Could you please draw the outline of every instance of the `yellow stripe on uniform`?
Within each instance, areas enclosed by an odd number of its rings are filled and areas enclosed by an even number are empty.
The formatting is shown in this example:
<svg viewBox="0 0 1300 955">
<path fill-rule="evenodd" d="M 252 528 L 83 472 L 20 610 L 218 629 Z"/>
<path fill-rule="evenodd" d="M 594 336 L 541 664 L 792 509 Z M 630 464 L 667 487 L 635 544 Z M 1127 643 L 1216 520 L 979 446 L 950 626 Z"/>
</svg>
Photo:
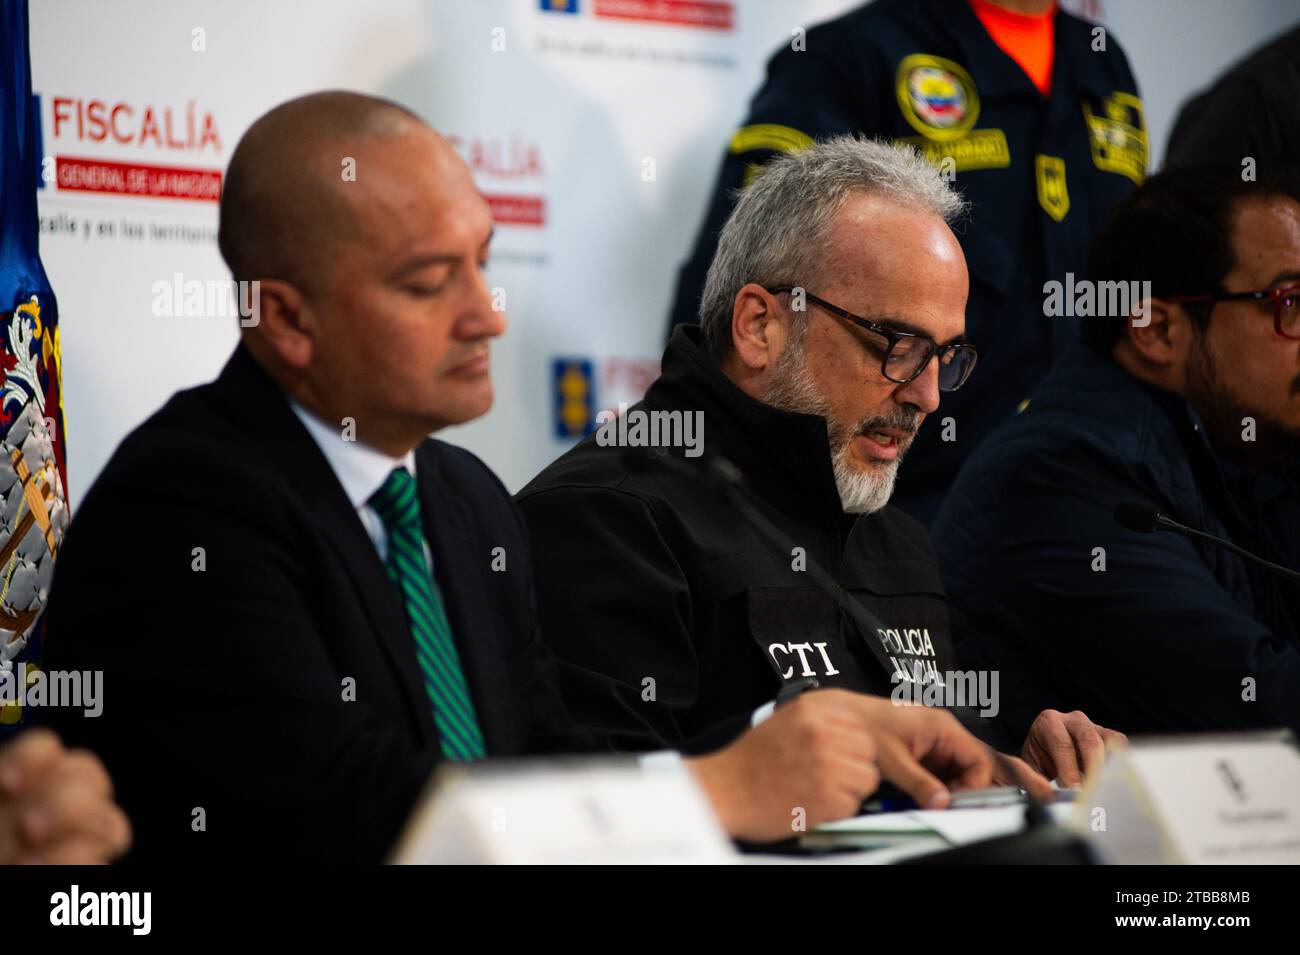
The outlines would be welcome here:
<svg viewBox="0 0 1300 955">
<path fill-rule="evenodd" d="M 801 131 L 791 127 L 775 124 L 756 124 L 739 128 L 731 139 L 729 148 L 732 154 L 740 154 L 757 150 L 772 150 L 780 152 L 789 152 L 807 148 L 815 144 L 813 138 Z"/>
</svg>

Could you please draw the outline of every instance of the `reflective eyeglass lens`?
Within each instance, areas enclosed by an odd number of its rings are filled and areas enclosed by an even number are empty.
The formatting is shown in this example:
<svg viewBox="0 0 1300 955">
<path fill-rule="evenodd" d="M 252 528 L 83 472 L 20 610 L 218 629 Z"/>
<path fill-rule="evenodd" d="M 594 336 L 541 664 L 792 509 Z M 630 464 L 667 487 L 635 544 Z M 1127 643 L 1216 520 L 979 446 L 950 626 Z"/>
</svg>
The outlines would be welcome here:
<svg viewBox="0 0 1300 955">
<path fill-rule="evenodd" d="M 918 370 L 929 354 L 929 343 L 922 338 L 904 337 L 896 340 L 885 361 L 886 376 L 897 381 L 906 381 L 915 376 Z"/>
<path fill-rule="evenodd" d="M 1282 334 L 1292 337 L 1300 338 L 1300 290 L 1293 293 L 1282 296 L 1279 304 L 1280 310 L 1280 325 Z"/>
<path fill-rule="evenodd" d="M 950 350 L 940 359 L 938 384 L 941 391 L 955 391 L 963 385 L 973 369 L 977 354 L 971 347 L 958 347 Z"/>
</svg>

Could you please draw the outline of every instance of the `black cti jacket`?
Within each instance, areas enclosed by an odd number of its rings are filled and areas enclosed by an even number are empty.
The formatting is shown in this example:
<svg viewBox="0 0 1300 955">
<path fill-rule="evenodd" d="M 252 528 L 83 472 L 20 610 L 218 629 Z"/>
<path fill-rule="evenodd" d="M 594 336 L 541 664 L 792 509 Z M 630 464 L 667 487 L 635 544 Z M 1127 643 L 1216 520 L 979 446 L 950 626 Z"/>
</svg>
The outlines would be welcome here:
<svg viewBox="0 0 1300 955">
<path fill-rule="evenodd" d="M 1300 567 L 1300 465 L 1250 478 L 1214 452 L 1196 415 L 1181 397 L 1138 381 L 1111 359 L 1080 344 L 1041 386 L 1023 414 L 993 436 L 969 461 L 934 525 L 933 538 L 950 596 L 962 665 L 1001 668 L 1004 705 L 999 718 L 1009 734 L 1022 733 L 1042 708 L 1083 709 L 1094 721 L 1129 733 L 1180 732 L 1288 726 L 1300 732 L 1300 586 L 1211 543 L 1172 533 L 1141 534 L 1118 527 L 1112 518 L 1117 502 L 1134 500 L 1285 566 Z"/>
<path fill-rule="evenodd" d="M 1050 96 L 1043 96 L 1024 72 L 990 37 L 966 0 L 875 0 L 809 30 L 800 49 L 790 42 L 770 58 L 765 79 L 730 142 L 694 248 L 680 272 L 669 324 L 697 322 L 700 296 L 723 222 L 752 171 L 775 155 L 833 135 L 854 133 L 913 145 L 955 174 L 955 185 L 971 203 L 970 220 L 956 230 L 972 275 L 966 332 L 981 351 L 981 369 L 961 391 L 945 397 L 943 410 L 926 421 L 911 450 L 893 502 L 928 524 L 964 460 L 986 434 L 1012 414 L 1079 332 L 1075 318 L 1043 318 L 1043 284 L 1084 270 L 1088 240 L 1113 205 L 1128 194 L 1145 173 L 1147 146 L 1143 109 L 1127 59 L 1114 36 L 1062 10 L 1056 13 Z M 944 418 L 956 421 L 958 441 L 940 440 Z M 954 97 L 945 118 L 938 113 L 946 91 Z M 807 277 L 787 276 L 792 285 L 807 282 Z"/>
<path fill-rule="evenodd" d="M 405 611 L 370 538 L 322 454 L 275 385 L 240 347 L 215 382 L 178 394 L 123 442 L 79 507 L 59 557 L 50 599 L 44 665 L 53 669 L 103 670 L 104 711 L 97 719 L 70 709 L 52 711 L 54 725 L 71 745 L 88 747 L 103 758 L 135 830 L 134 860 L 250 860 L 268 852 L 294 861 L 379 862 L 390 848 L 440 756 L 437 730 L 421 680 Z M 595 741 L 573 725 L 559 698 L 550 658 L 537 637 L 524 528 L 503 486 L 481 462 L 464 450 L 430 439 L 416 450 L 418 484 L 427 540 L 489 754 L 496 756 L 590 749 Z M 494 548 L 505 548 L 506 566 L 494 561 Z"/>
<path fill-rule="evenodd" d="M 601 445 L 593 434 L 544 470 L 516 497 L 532 541 L 539 612 L 544 638 L 559 660 L 563 694 L 572 713 L 623 749 L 644 750 L 710 736 L 714 726 L 771 702 L 785 682 L 813 676 L 823 685 L 888 695 L 893 688 L 889 673 L 827 596 L 808 580 L 797 554 L 778 552 L 730 505 L 688 475 L 652 466 L 629 470 L 629 456 L 647 452 Z M 702 413 L 704 456 L 722 454 L 743 470 L 754 502 L 806 553 L 858 597 L 888 632 L 870 635 L 910 674 L 951 668 L 948 617 L 940 577 L 922 526 L 893 507 L 861 518 L 841 511 L 823 418 L 778 411 L 745 395 L 700 351 L 697 327 L 678 328 L 664 354 L 662 375 L 627 416 L 658 410 Z"/>
</svg>

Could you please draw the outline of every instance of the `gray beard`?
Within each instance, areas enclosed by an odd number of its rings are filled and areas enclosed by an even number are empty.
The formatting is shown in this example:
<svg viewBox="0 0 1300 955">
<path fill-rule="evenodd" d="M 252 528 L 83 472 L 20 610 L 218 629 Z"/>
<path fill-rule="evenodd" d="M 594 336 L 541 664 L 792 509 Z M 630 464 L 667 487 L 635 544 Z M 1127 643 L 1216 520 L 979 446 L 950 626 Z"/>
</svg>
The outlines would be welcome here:
<svg viewBox="0 0 1300 955">
<path fill-rule="evenodd" d="M 903 412 L 892 421 L 875 418 L 860 422 L 855 429 L 846 428 L 833 418 L 829 406 L 804 362 L 802 342 L 793 340 L 775 364 L 771 383 L 761 396 L 764 403 L 783 411 L 820 416 L 826 422 L 835 481 L 843 510 L 847 513 L 873 513 L 885 507 L 892 495 L 902 454 L 895 460 L 865 469 L 854 467 L 851 456 L 851 442 L 870 423 L 878 426 L 915 427 L 916 415 Z"/>
</svg>

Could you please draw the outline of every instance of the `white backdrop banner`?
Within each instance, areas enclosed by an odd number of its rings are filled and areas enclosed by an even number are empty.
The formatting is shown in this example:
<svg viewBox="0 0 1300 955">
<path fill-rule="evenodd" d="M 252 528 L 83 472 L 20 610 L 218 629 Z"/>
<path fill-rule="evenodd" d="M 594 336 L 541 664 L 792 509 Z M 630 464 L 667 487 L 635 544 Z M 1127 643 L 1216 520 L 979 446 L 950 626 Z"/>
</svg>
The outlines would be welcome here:
<svg viewBox="0 0 1300 955">
<path fill-rule="evenodd" d="M 278 101 L 321 88 L 351 88 L 394 98 L 424 116 L 455 144 L 493 207 L 498 226 L 488 281 L 503 292 L 510 328 L 493 352 L 497 401 L 487 417 L 442 435 L 480 454 L 514 491 L 592 426 L 597 411 L 637 399 L 657 373 L 672 283 L 699 225 L 725 143 L 742 117 L 769 55 L 797 31 L 855 5 L 849 0 L 231 0 L 219 3 L 199 0 L 31 0 L 33 80 L 43 118 L 42 255 L 60 302 L 70 498 L 74 508 L 121 438 L 175 391 L 213 378 L 237 340 L 237 306 L 215 244 L 219 183 L 232 149 L 249 124 Z M 1158 156 L 1177 101 L 1296 16 L 1285 0 L 1251 0 L 1228 9 L 1210 0 L 1131 0 L 1124 4 L 1080 0 L 1068 5 L 1108 22 L 1129 54 L 1146 97 L 1154 156 Z M 1168 33 L 1172 4 L 1187 34 Z M 164 461 L 153 480 L 167 480 Z"/>
</svg>

